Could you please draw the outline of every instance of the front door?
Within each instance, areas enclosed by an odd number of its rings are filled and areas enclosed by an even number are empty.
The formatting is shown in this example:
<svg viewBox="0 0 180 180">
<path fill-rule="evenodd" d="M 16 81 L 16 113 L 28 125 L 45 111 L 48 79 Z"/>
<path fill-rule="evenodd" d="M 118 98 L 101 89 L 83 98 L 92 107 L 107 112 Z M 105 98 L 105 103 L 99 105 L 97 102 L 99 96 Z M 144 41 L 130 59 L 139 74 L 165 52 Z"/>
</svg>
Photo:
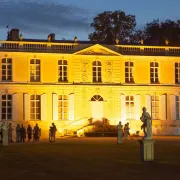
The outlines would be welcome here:
<svg viewBox="0 0 180 180">
<path fill-rule="evenodd" d="M 103 111 L 103 107 L 104 105 L 102 97 L 98 95 L 96 95 L 92 97 L 91 102 L 91 110 L 92 118 L 95 119 L 102 119 L 104 115 Z"/>
</svg>

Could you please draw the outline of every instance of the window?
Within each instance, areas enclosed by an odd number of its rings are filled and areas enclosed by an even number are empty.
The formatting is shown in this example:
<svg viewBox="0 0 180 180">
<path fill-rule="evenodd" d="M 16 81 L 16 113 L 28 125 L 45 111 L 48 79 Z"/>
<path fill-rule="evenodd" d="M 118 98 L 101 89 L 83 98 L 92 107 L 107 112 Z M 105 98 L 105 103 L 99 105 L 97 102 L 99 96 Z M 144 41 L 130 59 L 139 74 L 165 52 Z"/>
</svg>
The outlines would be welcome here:
<svg viewBox="0 0 180 180">
<path fill-rule="evenodd" d="M 2 94 L 2 103 L 1 101 L 2 105 L 1 103 L 2 107 L 2 112 L 1 117 L 2 121 L 7 120 L 12 120 L 12 95 L 8 94 L 4 94 L 3 96 Z"/>
<path fill-rule="evenodd" d="M 132 96 L 126 96 L 126 119 L 131 120 L 129 119 L 134 119 L 134 97 Z"/>
<path fill-rule="evenodd" d="M 134 77 L 133 72 L 134 63 L 132 62 L 125 62 L 125 83 L 134 83 L 134 78 L 133 75 Z"/>
<path fill-rule="evenodd" d="M 151 98 L 152 112 L 152 119 L 159 119 L 159 96 L 153 95 Z"/>
<path fill-rule="evenodd" d="M 58 63 L 58 82 L 63 82 L 68 81 L 68 64 L 67 60 L 59 60 Z"/>
<path fill-rule="evenodd" d="M 102 74 L 101 67 L 101 62 L 99 61 L 95 61 L 94 60 L 92 69 L 93 73 L 93 82 L 101 82 L 102 80 L 102 78 L 101 75 L 102 77 L 101 72 Z"/>
<path fill-rule="evenodd" d="M 176 120 L 180 120 L 180 97 L 178 96 L 176 96 Z"/>
<path fill-rule="evenodd" d="M 64 120 L 68 119 L 68 96 L 66 95 L 59 95 L 58 98 L 58 119 L 60 120 Z"/>
<path fill-rule="evenodd" d="M 30 81 L 33 82 L 40 82 L 40 59 L 31 59 L 30 62 Z"/>
<path fill-rule="evenodd" d="M 99 95 L 94 95 L 91 99 L 91 101 L 103 101 L 103 98 Z"/>
<path fill-rule="evenodd" d="M 33 120 L 40 120 L 40 95 L 30 95 L 30 119 Z"/>
<path fill-rule="evenodd" d="M 12 81 L 12 59 L 10 58 L 3 58 L 2 61 L 2 81 Z"/>
<path fill-rule="evenodd" d="M 180 83 L 180 63 L 175 63 L 175 83 L 178 84 Z"/>
<path fill-rule="evenodd" d="M 159 83 L 159 79 L 158 74 L 159 64 L 156 62 L 151 62 L 150 65 L 150 82 L 153 83 Z"/>
</svg>

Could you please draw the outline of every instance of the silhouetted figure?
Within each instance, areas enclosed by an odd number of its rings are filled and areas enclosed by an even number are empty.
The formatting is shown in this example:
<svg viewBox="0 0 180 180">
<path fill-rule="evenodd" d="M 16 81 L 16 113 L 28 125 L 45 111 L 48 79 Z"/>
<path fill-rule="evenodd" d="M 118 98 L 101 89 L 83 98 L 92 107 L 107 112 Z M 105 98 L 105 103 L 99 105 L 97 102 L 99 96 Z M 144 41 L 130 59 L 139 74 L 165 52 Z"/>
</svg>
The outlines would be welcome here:
<svg viewBox="0 0 180 180">
<path fill-rule="evenodd" d="M 22 123 L 20 130 L 20 142 L 25 142 L 26 134 L 26 130 L 23 125 Z"/>
<path fill-rule="evenodd" d="M 29 124 L 27 128 L 28 141 L 29 142 L 32 138 L 32 128 Z"/>
<path fill-rule="evenodd" d="M 12 133 L 14 129 L 13 130 L 12 125 L 13 124 L 9 123 L 8 132 L 8 140 L 9 142 L 13 142 L 12 135 Z"/>
<path fill-rule="evenodd" d="M 54 123 L 52 123 L 52 141 L 55 142 L 56 137 L 56 133 L 57 129 Z"/>
<path fill-rule="evenodd" d="M 16 129 L 16 142 L 20 142 L 20 129 L 21 129 L 19 124 L 17 124 Z"/>
<path fill-rule="evenodd" d="M 39 128 L 37 123 L 33 130 L 33 141 L 35 142 L 39 141 Z"/>
</svg>

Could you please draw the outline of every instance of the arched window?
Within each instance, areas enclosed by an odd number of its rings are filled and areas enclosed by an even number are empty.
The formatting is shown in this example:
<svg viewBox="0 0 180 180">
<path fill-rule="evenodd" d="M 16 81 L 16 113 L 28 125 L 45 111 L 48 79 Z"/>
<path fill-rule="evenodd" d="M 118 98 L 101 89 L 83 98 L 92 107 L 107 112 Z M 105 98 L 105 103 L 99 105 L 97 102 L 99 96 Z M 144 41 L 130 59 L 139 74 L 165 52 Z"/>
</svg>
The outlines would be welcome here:
<svg viewBox="0 0 180 180">
<path fill-rule="evenodd" d="M 67 82 L 68 80 L 68 64 L 67 60 L 59 60 L 58 63 L 58 82 Z"/>
<path fill-rule="evenodd" d="M 125 82 L 128 83 L 134 83 L 134 76 L 133 72 L 134 64 L 135 63 L 131 62 L 127 61 L 129 62 L 125 62 Z"/>
<path fill-rule="evenodd" d="M 153 83 L 159 83 L 159 79 L 158 74 L 159 66 L 158 62 L 151 62 L 150 65 L 150 82 Z"/>
<path fill-rule="evenodd" d="M 91 101 L 103 101 L 103 98 L 99 95 L 94 95 L 91 99 Z"/>
<path fill-rule="evenodd" d="M 132 120 L 130 119 L 134 119 L 134 97 L 132 96 L 126 96 L 126 113 L 127 119 Z"/>
<path fill-rule="evenodd" d="M 3 58 L 1 62 L 2 62 L 1 66 L 2 70 L 2 81 L 11 81 L 12 79 L 12 59 L 10 58 Z"/>
<path fill-rule="evenodd" d="M 2 101 L 1 103 L 2 107 L 1 111 L 2 111 L 1 115 L 1 119 L 4 120 L 12 120 L 12 95 L 10 94 L 5 94 L 3 95 L 2 96 Z"/>
<path fill-rule="evenodd" d="M 102 76 L 101 78 L 102 74 L 101 69 L 102 67 L 100 66 L 102 66 L 100 61 L 94 61 L 92 65 L 93 65 L 92 69 L 93 73 L 93 82 L 101 82 L 102 80 Z"/>
</svg>

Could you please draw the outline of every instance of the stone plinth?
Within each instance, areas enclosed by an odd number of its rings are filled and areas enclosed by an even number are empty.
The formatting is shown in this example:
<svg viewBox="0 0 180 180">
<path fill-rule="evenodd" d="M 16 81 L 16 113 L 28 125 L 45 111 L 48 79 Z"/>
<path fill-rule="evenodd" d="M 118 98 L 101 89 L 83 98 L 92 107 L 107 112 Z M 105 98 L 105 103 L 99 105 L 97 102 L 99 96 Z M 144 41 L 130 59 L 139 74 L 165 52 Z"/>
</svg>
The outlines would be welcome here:
<svg viewBox="0 0 180 180">
<path fill-rule="evenodd" d="M 154 161 L 154 143 L 155 141 L 151 139 L 145 139 L 143 140 L 139 140 L 140 144 L 140 157 L 142 161 Z"/>
</svg>

